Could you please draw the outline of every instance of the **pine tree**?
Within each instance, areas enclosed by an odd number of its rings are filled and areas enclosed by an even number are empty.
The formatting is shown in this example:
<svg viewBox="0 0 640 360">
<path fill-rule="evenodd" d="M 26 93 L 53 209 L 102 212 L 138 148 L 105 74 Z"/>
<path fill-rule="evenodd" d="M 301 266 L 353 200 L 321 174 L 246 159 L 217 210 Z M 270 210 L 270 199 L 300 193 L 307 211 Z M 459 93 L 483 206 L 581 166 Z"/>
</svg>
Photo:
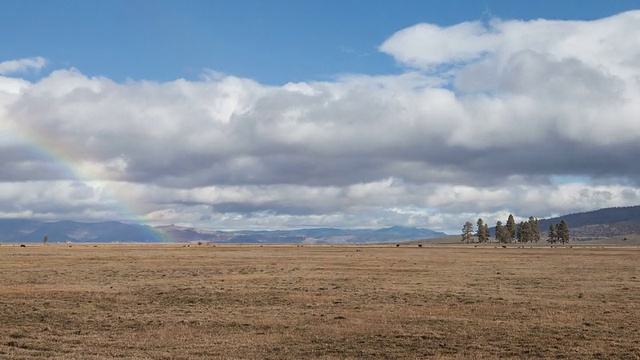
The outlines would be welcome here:
<svg viewBox="0 0 640 360">
<path fill-rule="evenodd" d="M 540 233 L 539 220 L 533 217 L 529 217 L 529 221 L 532 232 L 532 237 L 531 242 L 539 243 L 540 239 Z"/>
<path fill-rule="evenodd" d="M 525 242 L 523 238 L 523 233 L 522 231 L 524 226 L 524 222 L 521 221 L 517 226 L 516 235 L 517 242 Z"/>
<path fill-rule="evenodd" d="M 568 226 L 564 220 L 562 220 L 558 225 L 556 229 L 556 235 L 558 239 L 562 244 L 567 244 L 570 240 L 570 236 Z"/>
<path fill-rule="evenodd" d="M 489 242 L 490 242 L 490 233 L 489 228 L 487 223 L 484 224 L 485 231 L 484 231 L 486 235 L 486 241 Z"/>
<path fill-rule="evenodd" d="M 506 242 L 505 239 L 505 230 L 502 225 L 502 223 L 501 221 L 497 221 L 495 229 L 495 233 L 496 241 L 500 243 L 502 243 Z"/>
<path fill-rule="evenodd" d="M 548 232 L 548 235 L 547 242 L 553 244 L 556 242 L 557 238 L 556 227 L 554 224 L 550 224 Z"/>
<path fill-rule="evenodd" d="M 486 225 L 485 225 L 483 220 L 480 217 L 477 221 L 477 233 L 478 241 L 481 243 L 487 242 L 488 238 L 488 234 Z"/>
<path fill-rule="evenodd" d="M 468 244 L 471 240 L 472 242 L 473 232 L 473 225 L 472 223 L 467 221 L 464 225 L 462 229 L 462 241 Z"/>
<path fill-rule="evenodd" d="M 526 243 L 532 242 L 533 240 L 533 232 L 532 228 L 531 223 L 527 221 L 522 223 L 521 232 L 521 242 Z"/>
<path fill-rule="evenodd" d="M 510 214 L 508 218 L 507 223 L 505 228 L 506 232 L 506 236 L 507 242 L 512 242 L 516 237 L 517 233 L 516 224 L 514 218 L 512 214 Z"/>
</svg>

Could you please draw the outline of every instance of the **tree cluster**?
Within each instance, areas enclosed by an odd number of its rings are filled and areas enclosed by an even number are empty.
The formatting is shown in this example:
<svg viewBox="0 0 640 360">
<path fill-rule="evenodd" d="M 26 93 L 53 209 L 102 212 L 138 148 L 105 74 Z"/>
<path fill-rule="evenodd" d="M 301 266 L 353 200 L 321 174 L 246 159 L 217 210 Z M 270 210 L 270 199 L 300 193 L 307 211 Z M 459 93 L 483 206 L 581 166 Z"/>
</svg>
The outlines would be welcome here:
<svg viewBox="0 0 640 360">
<path fill-rule="evenodd" d="M 550 224 L 547 241 L 552 244 L 558 243 L 567 244 L 570 240 L 570 234 L 568 226 L 563 219 L 560 223 L 556 224 Z"/>
<path fill-rule="evenodd" d="M 516 241 L 522 243 L 539 243 L 541 236 L 539 225 L 539 220 L 533 217 L 529 217 L 528 221 L 523 221 L 517 225 L 512 214 L 510 214 L 505 225 L 501 221 L 497 221 L 495 229 L 495 238 L 498 243 L 511 243 Z M 476 224 L 475 237 L 478 243 L 491 242 L 489 229 L 487 224 L 480 217 Z M 474 227 L 472 223 L 467 221 L 464 225 L 462 231 L 462 241 L 466 243 L 474 242 Z"/>
<path fill-rule="evenodd" d="M 539 220 L 533 217 L 529 217 L 528 221 L 519 223 L 517 233 L 517 238 L 518 242 L 523 243 L 537 243 L 540 241 L 541 237 L 539 222 Z"/>
<path fill-rule="evenodd" d="M 489 231 L 488 224 L 484 223 L 484 222 L 480 217 L 477 222 L 477 230 L 476 235 L 478 239 L 478 242 L 482 243 L 490 241 L 489 240 Z"/>
</svg>

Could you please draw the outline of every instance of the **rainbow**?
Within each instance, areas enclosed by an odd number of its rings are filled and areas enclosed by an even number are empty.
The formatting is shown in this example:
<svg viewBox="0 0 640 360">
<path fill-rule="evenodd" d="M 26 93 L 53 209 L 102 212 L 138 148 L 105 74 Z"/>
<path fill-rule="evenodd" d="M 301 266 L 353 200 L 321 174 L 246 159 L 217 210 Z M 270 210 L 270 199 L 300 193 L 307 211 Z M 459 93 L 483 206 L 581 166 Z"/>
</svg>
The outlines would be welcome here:
<svg viewBox="0 0 640 360">
<path fill-rule="evenodd" d="M 145 225 L 144 212 L 135 202 L 129 200 L 126 195 L 116 191 L 112 181 L 102 180 L 88 164 L 83 164 L 77 153 L 68 146 L 61 146 L 39 132 L 23 127 L 9 130 L 16 135 L 17 140 L 30 145 L 30 148 L 38 158 L 53 163 L 63 173 L 69 174 L 72 179 L 88 185 L 95 191 L 99 191 L 106 201 L 113 204 L 114 211 L 117 215 L 112 219 L 108 219 L 143 225 Z M 169 238 L 162 233 L 149 227 L 147 239 L 139 239 L 145 242 L 172 242 Z"/>
</svg>

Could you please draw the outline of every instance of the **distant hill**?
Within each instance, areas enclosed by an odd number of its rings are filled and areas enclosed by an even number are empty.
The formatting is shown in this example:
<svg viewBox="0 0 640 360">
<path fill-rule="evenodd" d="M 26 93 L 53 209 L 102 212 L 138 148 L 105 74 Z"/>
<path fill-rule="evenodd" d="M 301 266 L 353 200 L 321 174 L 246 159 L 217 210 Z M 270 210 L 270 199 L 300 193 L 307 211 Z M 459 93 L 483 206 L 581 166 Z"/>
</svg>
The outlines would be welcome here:
<svg viewBox="0 0 640 360">
<path fill-rule="evenodd" d="M 49 242 L 64 242 L 68 241 L 79 242 L 153 242 L 160 241 L 162 234 L 152 227 L 146 225 L 122 223 L 114 221 L 89 223 L 89 222 L 64 221 L 50 222 L 15 219 L 0 219 L 0 242 L 42 242 L 44 237 L 48 237 Z"/>
<path fill-rule="evenodd" d="M 563 220 L 568 224 L 572 240 L 582 241 L 602 239 L 614 237 L 619 237 L 623 241 L 626 235 L 640 235 L 640 204 L 639 206 L 619 207 L 605 208 L 592 211 L 569 214 L 547 219 L 540 219 L 540 228 L 542 241 L 546 240 L 548 231 L 550 224 L 558 224 Z M 495 227 L 490 227 L 490 233 L 491 237 L 495 237 Z"/>
<path fill-rule="evenodd" d="M 201 241 L 225 243 L 292 243 L 325 244 L 372 243 L 381 243 L 441 237 L 446 235 L 445 233 L 414 227 L 405 227 L 397 226 L 379 229 L 353 229 L 319 228 L 292 230 L 252 231 L 213 231 L 170 225 L 155 228 L 163 233 L 166 238 L 179 242 L 190 241 Z"/>
<path fill-rule="evenodd" d="M 15 219 L 0 219 L 0 242 L 42 242 L 46 235 L 51 243 L 60 242 L 93 242 L 97 243 L 112 242 L 158 242 L 162 241 L 181 242 L 193 242 L 197 241 L 223 243 L 301 243 L 314 244 L 383 243 L 440 237 L 447 234 L 422 228 L 397 226 L 380 229 L 361 229 L 349 230 L 330 228 L 323 228 L 292 230 L 260 231 L 216 231 L 170 225 L 166 226 L 151 227 L 146 225 L 125 223 L 113 221 L 105 222 L 87 222 L 65 221 L 48 222 L 31 220 Z"/>
<path fill-rule="evenodd" d="M 619 207 L 607 208 L 586 212 L 570 214 L 548 219 L 540 219 L 540 228 L 543 238 L 545 238 L 550 224 L 556 224 L 563 220 L 568 224 L 572 238 L 576 240 L 587 240 L 634 234 L 640 234 L 640 206 L 632 206 L 628 207 Z"/>
<path fill-rule="evenodd" d="M 573 229 L 590 225 L 612 224 L 630 221 L 640 221 L 640 204 L 639 206 L 621 207 L 605 208 L 593 211 L 576 213 L 565 215 L 549 219 L 544 219 L 540 220 L 540 226 L 543 227 L 548 228 L 551 223 L 557 223 L 564 219 Z"/>
</svg>

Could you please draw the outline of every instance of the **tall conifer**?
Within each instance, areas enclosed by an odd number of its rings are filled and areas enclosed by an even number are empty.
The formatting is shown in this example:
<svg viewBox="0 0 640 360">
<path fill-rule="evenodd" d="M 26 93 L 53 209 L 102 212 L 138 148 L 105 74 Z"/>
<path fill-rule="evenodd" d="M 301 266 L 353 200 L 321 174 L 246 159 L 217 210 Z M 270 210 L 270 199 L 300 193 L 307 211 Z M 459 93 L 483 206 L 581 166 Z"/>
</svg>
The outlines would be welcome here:
<svg viewBox="0 0 640 360">
<path fill-rule="evenodd" d="M 502 225 L 502 223 L 501 221 L 497 221 L 495 231 L 496 242 L 502 243 L 506 242 L 505 235 L 505 230 Z"/>
<path fill-rule="evenodd" d="M 508 242 L 511 242 L 516 238 L 517 232 L 516 224 L 514 218 L 512 214 L 510 214 L 507 221 L 505 229 L 506 231 L 506 236 L 508 240 Z"/>
<path fill-rule="evenodd" d="M 488 232 L 483 220 L 480 217 L 477 221 L 477 231 L 478 241 L 481 243 L 487 242 L 488 238 Z"/>
</svg>

